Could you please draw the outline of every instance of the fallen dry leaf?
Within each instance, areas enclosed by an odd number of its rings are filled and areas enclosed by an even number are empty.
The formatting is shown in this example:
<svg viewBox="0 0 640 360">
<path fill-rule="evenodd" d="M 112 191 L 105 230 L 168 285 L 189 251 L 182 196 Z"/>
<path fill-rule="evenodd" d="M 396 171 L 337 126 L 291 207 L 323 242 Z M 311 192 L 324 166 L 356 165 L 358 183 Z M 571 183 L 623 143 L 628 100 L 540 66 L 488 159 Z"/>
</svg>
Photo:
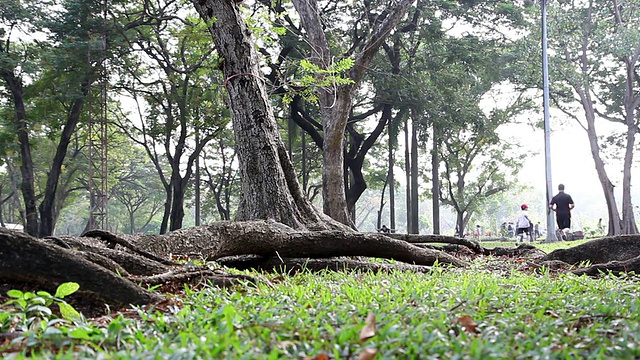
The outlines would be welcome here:
<svg viewBox="0 0 640 360">
<path fill-rule="evenodd" d="M 304 357 L 303 360 L 329 360 L 329 356 L 324 353 L 320 353 L 322 354 L 319 354 L 314 357 Z"/>
<path fill-rule="evenodd" d="M 377 350 L 376 349 L 366 348 L 368 349 L 364 349 L 360 354 L 359 353 L 358 360 L 370 360 L 374 359 L 375 355 L 377 354 Z"/>
<path fill-rule="evenodd" d="M 296 344 L 292 341 L 288 340 L 283 340 L 285 341 L 280 341 L 277 345 L 278 348 L 282 350 L 284 350 L 289 347 L 293 346 Z"/>
<path fill-rule="evenodd" d="M 360 333 L 360 339 L 361 341 L 365 341 L 374 336 L 376 333 L 375 315 L 371 312 L 370 312 L 367 317 L 365 326 L 362 329 Z"/>
<path fill-rule="evenodd" d="M 457 322 L 464 328 L 467 333 L 475 334 L 479 334 L 479 330 L 477 328 L 478 325 L 473 319 L 470 315 L 465 315 L 457 319 Z"/>
</svg>

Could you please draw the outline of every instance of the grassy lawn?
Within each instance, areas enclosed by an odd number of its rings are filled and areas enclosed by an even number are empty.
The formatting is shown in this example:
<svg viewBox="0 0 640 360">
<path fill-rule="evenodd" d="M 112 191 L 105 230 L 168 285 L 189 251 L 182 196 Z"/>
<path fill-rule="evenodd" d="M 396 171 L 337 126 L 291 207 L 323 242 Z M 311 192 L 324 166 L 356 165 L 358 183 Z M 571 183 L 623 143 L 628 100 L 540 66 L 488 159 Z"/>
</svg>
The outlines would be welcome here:
<svg viewBox="0 0 640 360">
<path fill-rule="evenodd" d="M 518 269 L 505 259 L 486 258 L 478 261 L 469 269 L 437 268 L 430 274 L 392 272 L 387 274 L 325 272 L 317 274 L 303 273 L 293 276 L 251 274 L 263 280 L 259 285 L 237 286 L 226 290 L 203 286 L 196 291 L 188 288 L 165 302 L 149 308 L 136 308 L 89 320 L 68 320 L 7 305 L 0 307 L 0 334 L 12 330 L 30 330 L 20 338 L 0 340 L 0 354 L 6 358 L 40 357 L 118 359 L 282 359 L 483 359 L 599 359 L 621 358 L 630 359 L 640 357 L 640 287 L 634 275 L 625 278 L 605 277 L 599 279 Z M 563 243 L 535 245 L 555 246 Z"/>
</svg>

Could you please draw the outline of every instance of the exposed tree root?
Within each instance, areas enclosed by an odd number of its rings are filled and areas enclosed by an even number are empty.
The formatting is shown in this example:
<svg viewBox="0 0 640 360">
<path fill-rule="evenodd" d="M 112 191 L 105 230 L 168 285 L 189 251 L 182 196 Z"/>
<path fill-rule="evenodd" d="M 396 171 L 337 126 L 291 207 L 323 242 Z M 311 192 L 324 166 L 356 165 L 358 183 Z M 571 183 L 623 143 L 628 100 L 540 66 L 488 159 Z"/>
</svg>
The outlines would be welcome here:
<svg viewBox="0 0 640 360">
<path fill-rule="evenodd" d="M 464 238 L 441 235 L 428 235 L 406 234 L 399 234 L 393 233 L 391 234 L 385 234 L 385 235 L 398 240 L 402 240 L 406 242 L 414 244 L 427 243 L 435 243 L 457 245 L 461 245 L 466 247 L 478 254 L 484 254 L 485 249 L 480 244 L 480 243 L 474 240 Z"/>
<path fill-rule="evenodd" d="M 513 248 L 509 247 L 498 247 L 491 249 L 484 249 L 484 253 L 487 255 L 497 256 L 516 257 L 524 258 L 529 259 L 539 259 L 543 258 L 546 254 L 542 251 L 536 247 L 530 244 L 522 244 L 517 247 Z"/>
<path fill-rule="evenodd" d="M 355 259 L 347 257 L 340 257 L 316 259 L 306 258 L 284 258 L 274 257 L 268 258 L 256 256 L 244 256 L 240 257 L 226 257 L 218 260 L 217 262 L 224 266 L 235 268 L 241 270 L 256 269 L 269 272 L 296 273 L 303 270 L 316 271 L 328 270 L 339 271 L 367 271 L 378 272 L 401 271 L 410 271 L 414 272 L 427 273 L 432 270 L 430 266 L 403 264 L 395 264 L 375 262 Z"/>
<path fill-rule="evenodd" d="M 153 256 L 139 256 L 135 253 L 127 252 L 107 247 L 100 240 L 91 241 L 86 238 L 79 238 L 65 236 L 61 237 L 48 237 L 42 241 L 56 245 L 65 244 L 65 248 L 78 251 L 87 259 L 123 276 L 130 274 L 137 275 L 149 275 L 156 274 L 168 271 L 169 267 L 164 264 L 174 264 L 164 259 L 160 262 L 153 259 L 159 257 Z M 125 246 L 126 250 L 131 247 Z M 123 243 L 127 242 L 121 239 Z"/>
<path fill-rule="evenodd" d="M 107 303 L 116 305 L 143 304 L 160 300 L 161 296 L 142 287 L 167 284 L 175 287 L 185 283 L 211 283 L 221 286 L 258 281 L 250 276 L 231 275 L 222 270 L 192 264 L 180 265 L 168 260 L 174 257 L 216 261 L 226 267 L 294 272 L 306 269 L 313 271 L 323 270 L 402 271 L 428 272 L 435 263 L 458 267 L 465 267 L 468 263 L 457 256 L 472 258 L 482 254 L 502 257 L 531 259 L 532 268 L 553 266 L 558 271 L 568 271 L 577 264 L 588 262 L 596 264 L 584 269 L 574 269 L 572 273 L 596 276 L 603 272 L 637 272 L 640 265 L 640 236 L 619 236 L 595 240 L 570 249 L 557 250 L 547 255 L 528 243 L 515 248 L 485 249 L 475 241 L 443 236 L 438 236 L 361 233 L 346 231 L 296 231 L 287 226 L 270 221 L 226 222 L 175 231 L 164 235 L 117 235 L 102 231 L 89 231 L 86 237 L 54 237 L 46 239 L 35 239 L 23 233 L 0 229 L 0 280 L 38 284 L 50 290 L 61 283 L 71 281 L 79 282 L 82 290 Z M 359 257 L 392 259 L 403 263 L 372 262 Z M 427 244 L 432 242 L 446 243 L 445 248 L 453 255 Z"/>
<path fill-rule="evenodd" d="M 157 256 L 137 247 L 133 244 L 120 237 L 115 235 L 108 232 L 97 230 L 91 230 L 84 233 L 81 237 L 88 237 L 101 239 L 107 243 L 107 247 L 114 250 L 117 244 L 145 258 L 147 258 L 165 265 L 178 265 L 175 263 Z"/>
<path fill-rule="evenodd" d="M 116 305 L 143 304 L 159 300 L 161 296 L 142 287 L 166 284 L 205 282 L 225 286 L 241 282 L 255 282 L 255 279 L 245 276 L 227 274 L 221 270 L 212 270 L 205 267 L 181 266 L 168 260 L 173 256 L 211 261 L 230 256 L 249 255 L 278 259 L 265 262 L 258 267 L 272 270 L 284 267 L 290 270 L 305 268 L 312 270 L 327 269 L 341 270 L 352 269 L 379 271 L 397 270 L 426 272 L 435 263 L 461 267 L 466 266 L 466 262 L 437 249 L 423 248 L 381 234 L 346 231 L 327 231 L 301 232 L 272 221 L 251 221 L 247 222 L 220 222 L 205 226 L 179 230 L 163 235 L 119 235 L 97 230 L 87 232 L 84 237 L 53 237 L 45 239 L 36 239 L 24 234 L 4 229 L 0 229 L 0 279 L 33 283 L 51 290 L 61 283 L 71 281 L 78 282 L 83 290 L 110 304 Z M 408 264 L 383 264 L 344 258 L 337 261 L 336 256 L 361 256 L 394 259 Z"/>
<path fill-rule="evenodd" d="M 324 258 L 338 256 L 363 256 L 392 259 L 412 264 L 425 265 L 432 265 L 436 262 L 461 267 L 469 264 L 441 251 L 430 249 L 423 249 L 401 240 L 397 240 L 383 234 L 333 231 L 299 232 L 281 224 L 265 221 L 251 221 L 241 222 L 223 221 L 204 226 L 178 230 L 162 235 L 144 235 L 131 239 L 139 247 L 159 255 L 181 254 L 206 260 L 215 260 L 228 256 L 251 254 L 266 256 Z M 100 231 L 93 234 L 99 236 Z"/>
<path fill-rule="evenodd" d="M 77 250 L 66 249 L 43 242 L 23 233 L 0 229 L 0 276 L 6 281 L 34 283 L 54 291 L 56 286 L 62 283 L 72 281 L 79 283 L 81 290 L 92 294 L 96 297 L 110 304 L 120 305 L 137 304 L 144 304 L 159 300 L 161 297 L 110 271 L 105 268 L 83 258 Z"/>
<path fill-rule="evenodd" d="M 578 275 L 601 276 L 599 275 L 611 273 L 615 275 L 619 275 L 622 273 L 634 272 L 636 274 L 640 274 L 640 256 L 624 261 L 613 261 L 606 263 L 602 264 L 598 264 L 591 266 L 578 269 L 571 272 Z"/>
<path fill-rule="evenodd" d="M 229 274 L 220 269 L 210 269 L 203 267 L 199 267 L 187 266 L 189 267 L 179 268 L 165 273 L 141 277 L 132 277 L 131 280 L 136 280 L 145 285 L 150 286 L 160 285 L 168 283 L 178 283 L 182 284 L 187 283 L 209 283 L 221 287 L 225 287 L 243 283 L 257 283 L 256 279 L 250 276 L 238 274 Z"/>
<path fill-rule="evenodd" d="M 553 251 L 541 260 L 560 260 L 570 264 L 577 265 L 581 263 L 589 262 L 592 264 L 603 264 L 612 261 L 625 261 L 640 256 L 640 235 L 623 235 L 619 236 L 606 237 L 590 241 L 580 245 L 566 249 L 560 249 Z"/>
</svg>

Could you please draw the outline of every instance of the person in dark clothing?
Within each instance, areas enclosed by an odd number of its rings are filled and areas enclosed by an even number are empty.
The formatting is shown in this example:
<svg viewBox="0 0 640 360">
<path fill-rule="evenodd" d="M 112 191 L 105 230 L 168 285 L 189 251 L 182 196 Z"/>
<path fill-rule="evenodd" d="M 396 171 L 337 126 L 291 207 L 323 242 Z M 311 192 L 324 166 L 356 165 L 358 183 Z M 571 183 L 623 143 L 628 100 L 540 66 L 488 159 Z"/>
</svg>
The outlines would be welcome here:
<svg viewBox="0 0 640 360">
<path fill-rule="evenodd" d="M 565 186 L 562 184 L 558 184 L 558 194 L 553 197 L 548 207 L 556 213 L 556 219 L 559 230 L 567 229 L 571 227 L 571 211 L 575 206 L 572 197 L 564 192 Z"/>
</svg>

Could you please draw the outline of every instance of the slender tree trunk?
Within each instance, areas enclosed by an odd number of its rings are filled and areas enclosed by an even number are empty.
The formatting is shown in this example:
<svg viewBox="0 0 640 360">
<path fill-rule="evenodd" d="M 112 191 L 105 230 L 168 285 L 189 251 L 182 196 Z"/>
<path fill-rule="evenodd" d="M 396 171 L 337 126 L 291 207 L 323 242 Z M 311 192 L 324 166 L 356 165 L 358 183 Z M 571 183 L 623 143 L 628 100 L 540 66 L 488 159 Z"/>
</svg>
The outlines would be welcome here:
<svg viewBox="0 0 640 360">
<path fill-rule="evenodd" d="M 18 212 L 20 219 L 20 221 L 23 226 L 26 225 L 25 212 L 19 197 L 20 192 L 18 190 L 17 179 L 16 173 L 14 169 L 13 161 L 9 161 L 8 159 L 5 159 L 9 177 L 15 200 L 15 202 L 17 205 Z"/>
<path fill-rule="evenodd" d="M 381 114 L 376 127 L 372 130 L 368 136 L 360 133 L 354 128 L 352 124 L 348 125 L 347 128 L 349 135 L 349 143 L 348 150 L 345 156 L 346 171 L 349 176 L 349 185 L 346 192 L 348 210 L 352 214 L 352 218 L 355 219 L 356 203 L 367 188 L 367 184 L 362 171 L 364 166 L 367 153 L 378 141 L 379 137 L 382 136 L 387 124 L 391 121 L 393 108 L 389 103 L 375 108 L 375 113 L 382 109 Z"/>
<path fill-rule="evenodd" d="M 36 203 L 36 199 L 33 168 L 33 162 L 31 154 L 26 114 L 23 95 L 22 85 L 19 79 L 15 77 L 15 73 L 5 70 L 0 70 L 0 75 L 5 81 L 13 99 L 15 115 L 15 126 L 20 146 L 21 162 L 20 169 L 22 180 L 20 188 L 23 196 L 25 216 L 26 223 L 23 231 L 33 236 L 38 236 L 38 211 Z M 0 52 L 4 51 L 0 46 Z"/>
<path fill-rule="evenodd" d="M 389 138 L 389 143 L 388 164 L 389 168 L 388 173 L 389 201 L 389 209 L 390 225 L 390 229 L 396 229 L 395 208 L 395 174 L 394 176 L 395 159 L 394 152 L 395 154 L 397 135 L 397 127 L 390 122 L 388 126 Z"/>
<path fill-rule="evenodd" d="M 412 195 L 411 186 L 412 184 L 410 175 L 411 171 L 410 144 L 409 130 L 408 125 L 408 118 L 404 118 L 404 129 L 405 151 L 405 165 L 406 197 L 406 212 L 407 232 L 409 233 L 413 227 L 412 224 L 412 204 L 411 193 Z"/>
<path fill-rule="evenodd" d="M 194 184 L 195 192 L 194 190 L 195 204 L 195 212 L 194 217 L 195 215 L 194 223 L 195 221 L 195 226 L 199 226 L 201 222 L 201 197 L 200 186 L 201 182 L 200 169 L 200 156 L 197 156 L 195 160 Z M 195 142 L 199 144 L 199 130 L 196 126 Z"/>
<path fill-rule="evenodd" d="M 598 142 L 598 138 L 595 127 L 595 112 L 593 108 L 593 104 L 588 93 L 580 89 L 576 89 L 581 99 L 587 122 L 587 131 L 592 157 L 594 161 L 596 171 L 602 187 L 607 207 L 608 217 L 608 236 L 617 235 L 622 234 L 621 221 L 614 192 L 614 187 L 607 175 L 604 162 L 600 155 L 600 150 Z"/>
<path fill-rule="evenodd" d="M 168 231 L 173 199 L 173 181 L 168 184 L 163 184 L 165 191 L 166 197 L 164 207 L 163 215 L 160 227 L 160 234 L 164 234 Z"/>
<path fill-rule="evenodd" d="M 130 211 L 129 213 L 130 229 L 130 234 L 132 234 L 132 235 L 136 233 L 134 211 Z"/>
<path fill-rule="evenodd" d="M 412 117 L 412 125 L 411 148 L 411 199 L 412 203 L 411 210 L 411 221 L 412 227 L 409 233 L 414 234 L 419 234 L 419 205 L 418 164 L 418 151 L 417 128 L 417 117 L 415 112 Z"/>
<path fill-rule="evenodd" d="M 591 23 L 591 8 L 589 8 L 584 29 L 585 34 L 583 38 L 582 51 L 578 60 L 582 77 L 581 81 L 576 81 L 570 82 L 579 97 L 584 110 L 587 126 L 586 130 L 589 141 L 590 148 L 596 171 L 603 190 L 607 208 L 608 216 L 608 236 L 622 234 L 621 220 L 614 193 L 614 187 L 609 178 L 606 171 L 604 161 L 601 159 L 597 133 L 595 127 L 595 113 L 593 101 L 590 94 L 592 90 L 588 80 L 589 76 L 588 74 L 590 67 L 588 56 L 589 40 L 589 34 L 592 28 Z M 567 61 L 572 63 L 575 59 L 565 59 Z"/>
<path fill-rule="evenodd" d="M 198 138 L 199 142 L 196 142 L 195 147 L 186 162 L 186 170 L 183 175 L 180 174 L 178 165 L 172 171 L 173 197 L 171 212 L 171 223 L 170 230 L 172 231 L 182 228 L 185 214 L 184 209 L 185 196 L 189 182 L 193 174 L 193 169 L 198 158 L 204 146 L 211 140 L 211 136 L 208 136 L 203 139 Z M 179 148 L 179 153 L 183 153 L 184 146 L 180 145 Z M 186 123 L 181 126 L 186 129 Z M 183 139 L 186 139 L 186 130 L 185 132 Z"/>
<path fill-rule="evenodd" d="M 376 229 L 380 229 L 382 225 L 382 217 L 383 211 L 385 204 L 385 194 L 389 180 L 389 174 L 387 174 L 386 180 L 384 184 L 381 192 L 379 209 L 378 210 L 377 214 Z"/>
<path fill-rule="evenodd" d="M 635 135 L 637 127 L 631 118 L 631 124 L 627 125 L 626 148 L 624 159 L 623 174 L 622 215 L 621 230 L 623 234 L 637 234 L 638 230 L 635 219 L 631 195 L 631 171 L 633 164 L 633 156 L 635 145 Z M 631 113 L 631 117 L 633 117 L 633 109 L 630 109 Z"/>
<path fill-rule="evenodd" d="M 330 217 L 353 228 L 353 223 L 348 214 L 345 188 L 343 179 L 344 137 L 348 117 L 352 104 L 352 99 L 362 80 L 369 63 L 389 34 L 403 17 L 414 0 L 400 0 L 396 6 L 389 11 L 388 15 L 372 33 L 365 42 L 361 52 L 355 56 L 355 64 L 346 76 L 354 81 L 350 85 L 331 87 L 323 87 L 319 92 L 319 99 L 324 133 L 323 156 L 323 209 Z M 299 15 L 312 51 L 311 60 L 322 69 L 328 69 L 333 63 L 332 56 L 320 18 L 320 13 L 316 0 L 292 0 Z M 321 80 L 327 74 L 316 74 Z"/>
<path fill-rule="evenodd" d="M 625 152 L 623 170 L 622 221 L 621 226 L 623 234 L 637 234 L 638 230 L 634 214 L 631 193 L 631 171 L 633 164 L 633 159 L 635 144 L 635 136 L 638 131 L 638 122 L 636 122 L 636 112 L 640 115 L 640 96 L 634 88 L 635 81 L 640 85 L 640 76 L 636 73 L 640 56 L 640 42 L 639 40 L 634 55 L 623 59 L 625 66 L 626 74 L 624 103 L 625 113 L 625 122 L 627 127 Z"/>
<path fill-rule="evenodd" d="M 173 183 L 173 196 L 171 212 L 170 221 L 170 231 L 173 231 L 182 228 L 183 224 L 184 216 L 184 200 L 187 181 L 183 178 L 178 175 Z"/>
<path fill-rule="evenodd" d="M 466 223 L 465 225 L 464 214 L 460 211 L 456 211 L 456 226 L 457 232 L 456 236 L 463 237 L 464 237 Z"/>
<path fill-rule="evenodd" d="M 303 131 L 301 135 L 302 139 L 301 138 L 302 148 L 302 185 L 303 193 L 306 194 L 307 192 L 308 186 L 309 176 L 307 168 L 307 151 L 306 132 Z"/>
<path fill-rule="evenodd" d="M 437 128 L 434 123 L 433 128 L 433 143 L 431 164 L 432 166 L 432 188 L 433 226 L 433 234 L 440 235 L 440 197 L 439 193 L 440 189 L 439 172 L 439 151 L 438 146 L 439 136 L 437 132 Z"/>
</svg>

